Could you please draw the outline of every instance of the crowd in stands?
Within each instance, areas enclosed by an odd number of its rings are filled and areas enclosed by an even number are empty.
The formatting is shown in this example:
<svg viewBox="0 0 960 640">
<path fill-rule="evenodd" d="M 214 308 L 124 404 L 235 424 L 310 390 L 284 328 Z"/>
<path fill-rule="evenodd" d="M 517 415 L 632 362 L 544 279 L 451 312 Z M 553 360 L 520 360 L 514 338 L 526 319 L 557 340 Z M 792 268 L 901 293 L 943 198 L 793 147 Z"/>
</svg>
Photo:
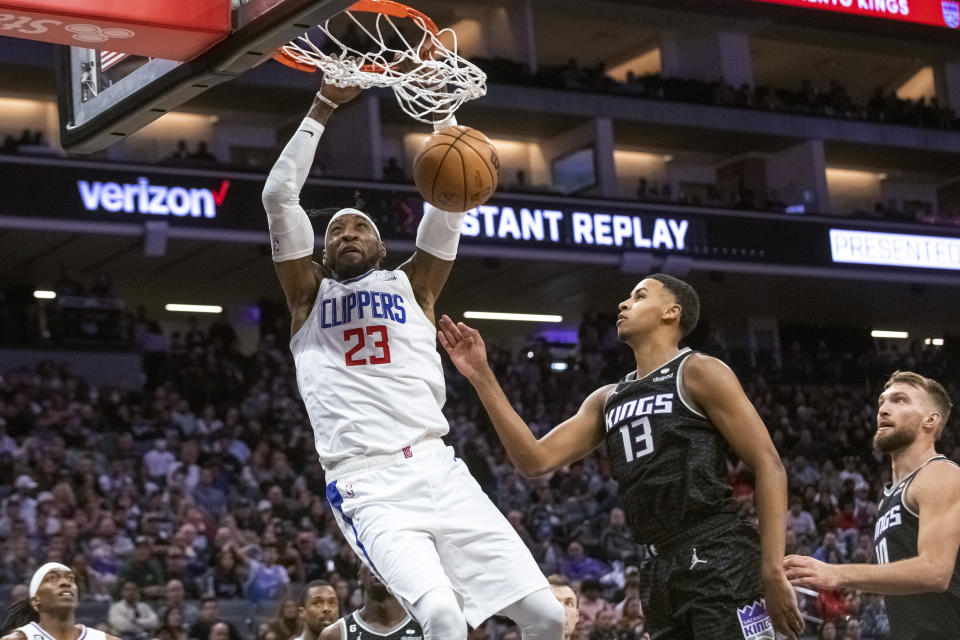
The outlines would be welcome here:
<svg viewBox="0 0 960 640">
<path fill-rule="evenodd" d="M 623 83 L 610 78 L 603 62 L 591 67 L 582 66 L 573 58 L 564 66 L 539 65 L 536 73 L 530 73 L 524 63 L 504 58 L 474 60 L 488 75 L 490 81 L 561 89 L 608 93 L 671 101 L 785 112 L 824 117 L 830 117 L 951 130 L 960 130 L 960 120 L 955 111 L 940 106 L 937 98 L 912 100 L 899 98 L 896 93 L 877 88 L 866 104 L 856 104 L 840 80 L 832 80 L 827 88 L 817 87 L 805 79 L 797 89 L 744 85 L 736 87 L 724 83 L 665 76 L 659 73 L 640 75 L 629 72 Z"/>
<path fill-rule="evenodd" d="M 206 141 L 201 140 L 196 143 L 196 150 L 190 151 L 188 143 L 184 138 L 177 142 L 177 148 L 169 155 L 162 160 L 162 164 L 180 166 L 192 167 L 219 166 L 221 163 L 215 155 L 210 152 Z"/>
<path fill-rule="evenodd" d="M 206 329 L 194 323 L 186 334 L 162 341 L 145 364 L 149 376 L 143 389 L 123 384 L 94 387 L 71 372 L 70 365 L 52 363 L 0 372 L 0 581 L 18 597 L 35 568 L 52 559 L 68 563 L 77 574 L 81 600 L 99 606 L 101 619 L 86 620 L 129 640 L 231 639 L 288 640 L 298 634 L 294 585 L 321 578 L 336 586 L 344 613 L 360 605 L 356 557 L 344 540 L 324 499 L 325 482 L 283 337 L 266 335 L 252 354 L 239 353 L 234 329 L 221 319 Z M 756 353 L 727 347 L 720 332 L 706 327 L 692 336 L 693 344 L 732 363 L 781 452 L 790 478 L 788 553 L 809 554 L 831 562 L 870 562 L 877 497 L 889 476 L 888 463 L 871 450 L 878 390 L 894 368 L 914 369 L 944 381 L 953 398 L 960 398 L 954 340 L 939 348 L 915 343 L 907 351 L 814 328 L 784 330 L 789 341 L 782 353 Z M 470 386 L 447 364 L 449 440 L 530 549 L 544 573 L 565 575 L 580 592 L 581 623 L 576 637 L 585 640 L 641 640 L 644 636 L 639 567 L 648 555 L 628 531 L 604 455 L 599 452 L 545 479 L 524 480 L 508 462 Z M 565 371 L 553 370 L 551 346 L 542 341 L 515 352 L 490 341 L 490 359 L 510 399 L 539 436 L 573 412 L 600 381 L 617 379 L 633 367 L 629 352 L 617 343 L 612 318 L 591 313 L 581 326 L 576 354 Z M 887 628 L 882 599 L 853 591 L 836 591 L 802 599 L 810 619 L 823 620 L 823 638 L 885 640 Z M 743 518 L 755 518 L 751 472 L 731 461 L 728 469 Z M 271 622 L 223 621 L 218 608 L 240 601 L 278 613 Z M 472 640 L 513 638 L 515 630 L 495 620 L 470 633 Z M 940 450 L 960 462 L 956 417 L 945 431 Z"/>
<path fill-rule="evenodd" d="M 18 153 L 28 155 L 49 155 L 53 150 L 47 142 L 42 130 L 24 129 L 19 136 L 10 135 L 6 135 L 0 148 L 0 153 Z"/>
</svg>

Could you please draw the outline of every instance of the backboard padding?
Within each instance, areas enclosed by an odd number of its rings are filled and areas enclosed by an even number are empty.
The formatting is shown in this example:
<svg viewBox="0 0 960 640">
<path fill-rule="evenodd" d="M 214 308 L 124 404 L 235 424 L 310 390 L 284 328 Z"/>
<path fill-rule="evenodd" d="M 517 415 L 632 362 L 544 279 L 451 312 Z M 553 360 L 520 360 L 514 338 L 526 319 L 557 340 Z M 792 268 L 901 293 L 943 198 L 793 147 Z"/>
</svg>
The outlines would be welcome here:
<svg viewBox="0 0 960 640">
<path fill-rule="evenodd" d="M 153 59 L 95 95 L 84 96 L 82 63 L 94 61 L 90 73 L 99 73 L 92 50 L 75 47 L 58 47 L 57 80 L 59 90 L 60 136 L 63 148 L 73 153 L 88 154 L 108 147 L 210 88 L 234 78 L 272 56 L 276 49 L 326 19 L 350 6 L 354 0 L 252 0 L 233 11 L 233 31 L 221 42 L 191 61 L 181 62 Z"/>
</svg>

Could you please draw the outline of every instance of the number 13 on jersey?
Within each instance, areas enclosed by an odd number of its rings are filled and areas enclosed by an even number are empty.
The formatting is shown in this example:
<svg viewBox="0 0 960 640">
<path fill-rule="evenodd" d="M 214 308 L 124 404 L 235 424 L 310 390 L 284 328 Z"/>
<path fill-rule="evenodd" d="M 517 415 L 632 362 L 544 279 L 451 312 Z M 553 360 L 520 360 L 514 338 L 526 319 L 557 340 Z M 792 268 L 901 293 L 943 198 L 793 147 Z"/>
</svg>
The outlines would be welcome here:
<svg viewBox="0 0 960 640">
<path fill-rule="evenodd" d="M 651 454 L 654 450 L 654 446 L 650 421 L 648 416 L 644 416 L 623 425 L 620 429 L 623 440 L 625 454 L 627 462 L 631 462 L 638 458 Z"/>
<path fill-rule="evenodd" d="M 346 366 L 353 366 L 389 364 L 391 360 L 388 338 L 387 326 L 382 325 L 374 325 L 363 328 L 354 328 L 344 331 L 343 336 L 345 344 L 351 345 L 345 355 Z M 368 338 L 373 352 L 368 358 L 358 357 L 358 353 L 366 349 Z"/>
</svg>

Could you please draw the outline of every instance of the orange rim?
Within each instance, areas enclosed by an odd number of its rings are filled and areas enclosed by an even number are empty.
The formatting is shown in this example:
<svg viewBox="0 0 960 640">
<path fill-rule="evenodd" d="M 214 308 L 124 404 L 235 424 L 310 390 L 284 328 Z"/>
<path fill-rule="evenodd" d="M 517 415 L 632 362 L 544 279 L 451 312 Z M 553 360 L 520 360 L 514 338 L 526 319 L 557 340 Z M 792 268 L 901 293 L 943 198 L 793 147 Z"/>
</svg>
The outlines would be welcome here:
<svg viewBox="0 0 960 640">
<path fill-rule="evenodd" d="M 435 22 L 425 14 L 417 10 L 392 0 L 360 0 L 346 10 L 351 11 L 377 13 L 400 18 L 419 19 L 427 30 L 434 35 L 439 34 Z M 304 72 L 312 73 L 317 70 L 316 66 L 299 61 L 286 51 L 286 47 L 282 47 L 272 56 L 275 60 L 293 69 Z M 387 69 L 380 65 L 364 65 L 360 70 L 367 72 L 383 73 Z"/>
</svg>

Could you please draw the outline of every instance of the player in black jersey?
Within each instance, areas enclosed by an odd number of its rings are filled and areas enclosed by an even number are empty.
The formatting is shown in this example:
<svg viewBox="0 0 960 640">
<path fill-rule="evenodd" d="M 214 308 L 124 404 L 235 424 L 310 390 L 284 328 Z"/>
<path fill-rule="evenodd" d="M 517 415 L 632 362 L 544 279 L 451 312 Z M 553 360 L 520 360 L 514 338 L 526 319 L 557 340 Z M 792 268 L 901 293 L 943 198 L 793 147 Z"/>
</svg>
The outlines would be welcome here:
<svg viewBox="0 0 960 640">
<path fill-rule="evenodd" d="M 323 630 L 319 640 L 423 640 L 424 636 L 421 625 L 408 614 L 397 600 L 371 572 L 365 563 L 361 563 L 359 576 L 364 596 L 364 603 L 361 608 L 338 620 Z"/>
<path fill-rule="evenodd" d="M 828 589 L 847 588 L 885 595 L 892 640 L 955 640 L 960 637 L 960 467 L 936 452 L 935 445 L 950 414 L 952 403 L 944 388 L 938 382 L 915 373 L 897 371 L 890 377 L 880 397 L 874 446 L 891 456 L 892 484 L 885 489 L 875 528 L 876 565 L 861 564 L 831 565 L 804 556 L 789 556 L 784 560 L 787 574 L 793 584 Z"/>
<path fill-rule="evenodd" d="M 321 580 L 315 580 L 305 585 L 301 591 L 299 612 L 298 614 L 303 626 L 302 634 L 295 640 L 317 640 L 326 627 L 334 623 L 339 615 L 339 600 L 335 590 L 328 582 Z"/>
<path fill-rule="evenodd" d="M 617 383 L 599 388 L 584 401 L 578 413 L 538 440 L 512 408 L 487 363 L 484 343 L 477 331 L 443 316 L 438 337 L 459 370 L 473 384 L 514 465 L 529 477 L 540 476 L 578 460 L 604 443 L 630 526 L 639 543 L 655 544 L 656 555 L 645 567 L 643 606 L 651 636 L 658 640 L 695 640 L 774 639 L 773 628 L 793 639 L 804 629 L 795 594 L 783 571 L 786 522 L 786 473 L 765 426 L 743 391 L 734 373 L 720 360 L 679 348 L 679 342 L 695 327 L 700 308 L 697 294 L 686 282 L 659 273 L 642 280 L 619 305 L 618 338 L 633 349 L 638 369 Z M 730 447 L 755 472 L 760 531 L 737 519 L 731 488 L 726 478 L 725 459 Z"/>
</svg>

